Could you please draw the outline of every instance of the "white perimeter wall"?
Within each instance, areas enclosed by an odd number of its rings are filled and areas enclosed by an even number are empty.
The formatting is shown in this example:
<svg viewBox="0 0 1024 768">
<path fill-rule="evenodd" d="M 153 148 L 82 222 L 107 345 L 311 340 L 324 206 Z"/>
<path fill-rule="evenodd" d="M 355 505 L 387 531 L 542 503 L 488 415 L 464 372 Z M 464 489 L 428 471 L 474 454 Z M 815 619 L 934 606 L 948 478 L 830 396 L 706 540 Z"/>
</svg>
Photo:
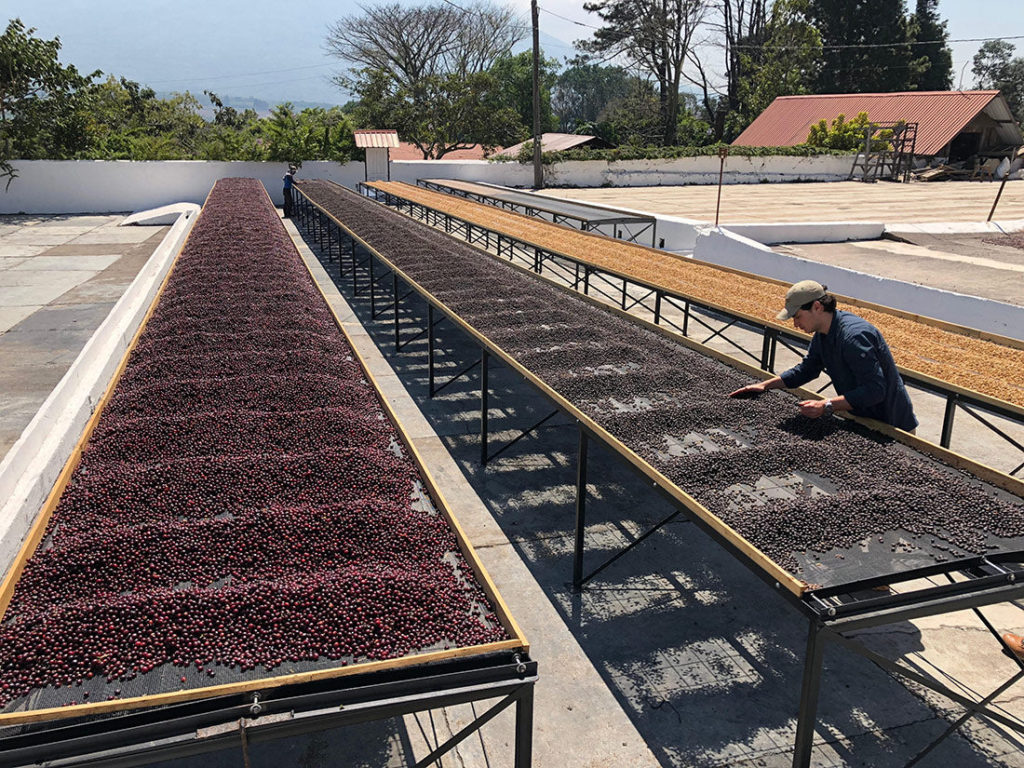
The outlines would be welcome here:
<svg viewBox="0 0 1024 768">
<path fill-rule="evenodd" d="M 723 229 L 707 228 L 699 231 L 693 256 L 697 259 L 792 283 L 812 278 L 836 293 L 926 316 L 1018 339 L 1024 340 L 1024 307 L 881 277 L 778 253 L 753 240 Z"/>
<path fill-rule="evenodd" d="M 282 177 L 287 169 L 285 163 L 190 161 L 13 161 L 18 174 L 6 192 L 0 191 L 0 214 L 23 213 L 90 213 L 136 211 L 183 201 L 202 204 L 215 181 L 225 177 L 249 177 L 261 180 L 277 206 L 282 204 Z M 599 161 L 571 161 L 545 167 L 545 183 L 550 186 L 595 187 L 717 183 L 719 163 L 717 156 L 665 160 Z M 808 157 L 728 157 L 723 180 L 727 183 L 758 183 L 764 181 L 829 181 L 846 179 L 851 161 L 848 157 Z M 532 186 L 532 165 L 465 160 L 441 161 L 393 161 L 391 179 L 413 183 L 420 178 L 447 178 L 523 187 Z M 324 178 L 352 188 L 366 176 L 363 163 L 305 162 L 297 175 L 299 179 Z M 667 248 L 680 249 L 666 242 Z"/>
</svg>

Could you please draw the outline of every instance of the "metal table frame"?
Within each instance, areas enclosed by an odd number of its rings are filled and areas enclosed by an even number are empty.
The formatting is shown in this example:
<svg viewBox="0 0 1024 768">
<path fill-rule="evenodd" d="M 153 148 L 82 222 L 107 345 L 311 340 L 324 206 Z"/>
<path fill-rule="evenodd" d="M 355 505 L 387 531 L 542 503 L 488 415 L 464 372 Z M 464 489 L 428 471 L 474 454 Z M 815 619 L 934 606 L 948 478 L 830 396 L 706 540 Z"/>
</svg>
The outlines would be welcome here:
<svg viewBox="0 0 1024 768">
<path fill-rule="evenodd" d="M 657 246 L 657 218 L 650 216 L 640 215 L 571 200 L 573 206 L 590 209 L 600 214 L 592 217 L 579 216 L 557 208 L 560 198 L 540 198 L 547 204 L 521 202 L 511 198 L 507 193 L 517 194 L 515 190 L 505 190 L 494 186 L 494 194 L 489 195 L 446 184 L 437 180 L 417 179 L 417 185 L 429 190 L 462 197 L 473 201 L 490 205 L 498 208 L 548 220 L 554 223 L 568 226 L 587 232 L 593 232 L 628 242 L 639 243 L 639 237 L 650 231 L 651 248 Z M 476 182 L 473 183 L 479 186 L 491 186 Z"/>
<path fill-rule="evenodd" d="M 504 258 L 524 264 L 539 275 L 547 270 L 559 276 L 585 295 L 600 296 L 624 310 L 650 319 L 656 325 L 668 328 L 684 336 L 694 336 L 694 325 L 710 334 L 697 340 L 705 344 L 718 337 L 764 370 L 775 374 L 778 345 L 802 355 L 809 344 L 808 336 L 791 329 L 764 321 L 625 274 L 597 266 L 580 258 L 546 249 L 533 243 L 484 227 L 443 211 L 394 195 L 361 182 L 357 186 L 358 191 L 414 218 Z M 1024 445 L 985 416 L 994 415 L 1024 426 L 1024 408 L 900 367 L 905 384 L 943 398 L 945 403 L 939 443 L 944 449 L 951 446 L 957 412 L 962 411 L 982 424 L 1009 445 L 1024 455 Z M 753 352 L 725 334 L 733 327 L 761 335 L 761 349 Z M 666 308 L 684 313 L 681 324 L 665 317 Z M 1024 460 L 1007 474 L 1016 476 L 1024 470 Z M 716 329 L 710 322 L 725 324 Z"/>
<path fill-rule="evenodd" d="M 1024 550 L 983 557 L 973 557 L 821 589 L 808 589 L 799 594 L 782 585 L 768 570 L 759 566 L 731 540 L 683 504 L 671 490 L 655 480 L 651 488 L 678 508 L 586 576 L 583 572 L 588 446 L 595 439 L 620 455 L 631 468 L 650 478 L 632 459 L 584 423 L 581 414 L 519 366 L 491 341 L 476 331 L 333 216 L 304 195 L 300 187 L 297 199 L 298 219 L 329 259 L 337 258 L 342 265 L 341 276 L 351 278 L 354 296 L 359 296 L 358 268 L 363 267 L 373 276 L 373 263 L 378 260 L 392 279 L 390 301 L 396 353 L 401 350 L 401 282 L 426 302 L 425 327 L 415 333 L 415 339 L 427 333 L 429 389 L 431 396 L 479 365 L 481 370 L 480 405 L 481 461 L 482 465 L 537 426 L 532 427 L 492 455 L 488 448 L 488 370 L 492 356 L 503 360 L 553 401 L 557 410 L 576 420 L 579 432 L 575 510 L 576 517 L 572 588 L 580 591 L 586 582 L 671 520 L 683 513 L 808 619 L 809 627 L 792 765 L 799 768 L 810 765 L 825 644 L 830 641 L 867 658 L 890 673 L 906 677 L 970 708 L 970 713 L 986 717 L 1024 734 L 1024 725 L 988 707 L 988 701 L 976 702 L 896 662 L 888 660 L 845 636 L 848 632 L 1024 598 Z M 446 318 L 480 345 L 480 359 L 437 387 L 434 370 L 435 326 Z M 370 290 L 371 312 L 376 312 L 376 286 L 382 278 L 370 277 L 366 286 Z M 908 591 L 882 594 L 873 589 L 885 585 L 903 585 Z M 910 583 L 938 577 L 946 578 L 947 584 L 921 586 Z M 571 288 L 551 283 L 571 295 Z M 343 268 L 346 256 L 350 267 Z"/>
<path fill-rule="evenodd" d="M 28 728 L 21 734 L 0 739 L 0 766 L 30 765 L 45 761 L 62 761 L 61 765 L 131 766 L 195 755 L 237 746 L 246 751 L 250 744 L 444 707 L 502 697 L 416 764 L 417 768 L 426 768 L 509 707 L 515 707 L 514 765 L 518 768 L 530 768 L 532 756 L 533 696 L 538 664 L 517 653 L 503 653 L 480 658 L 470 657 L 449 662 L 279 688 L 250 694 L 218 697 L 103 718 L 85 718 L 56 727 Z"/>
</svg>

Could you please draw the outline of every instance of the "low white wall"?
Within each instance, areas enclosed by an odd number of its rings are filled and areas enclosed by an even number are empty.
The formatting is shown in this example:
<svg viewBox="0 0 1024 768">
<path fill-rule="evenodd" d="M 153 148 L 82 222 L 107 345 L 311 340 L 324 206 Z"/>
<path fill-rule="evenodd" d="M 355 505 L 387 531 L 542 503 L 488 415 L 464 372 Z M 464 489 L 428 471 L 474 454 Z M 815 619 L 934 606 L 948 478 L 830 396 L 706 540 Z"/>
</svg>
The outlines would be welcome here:
<svg viewBox="0 0 1024 768">
<path fill-rule="evenodd" d="M 288 167 L 283 163 L 192 161 L 13 161 L 18 174 L 5 193 L 0 192 L 0 213 L 91 213 L 136 211 L 178 202 L 190 202 L 201 206 L 216 180 L 227 177 L 249 177 L 261 180 L 277 206 L 282 204 L 282 177 Z M 363 163 L 309 162 L 300 169 L 298 178 L 325 178 L 352 187 L 364 177 Z"/>
<path fill-rule="evenodd" d="M 556 163 L 545 169 L 545 184 L 552 186 L 576 186 L 581 187 L 626 186 L 699 185 L 718 184 L 720 160 L 715 156 L 649 160 L 629 160 L 612 162 L 596 161 L 571 161 Z M 745 183 L 809 181 L 839 181 L 848 178 L 852 158 L 844 156 L 797 157 L 793 156 L 729 156 L 725 162 L 723 182 L 728 184 Z"/>
<path fill-rule="evenodd" d="M 811 243 L 842 242 L 854 240 L 871 240 L 880 238 L 887 229 L 882 222 L 798 222 L 784 223 L 771 223 L 727 224 L 727 230 L 766 245 L 786 243 Z"/>
<path fill-rule="evenodd" d="M 226 177 L 249 177 L 261 180 L 278 206 L 282 204 L 282 179 L 287 166 L 283 163 L 192 161 L 15 161 L 18 174 L 6 192 L 0 192 L 0 214 L 33 213 L 89 213 L 135 211 L 181 201 L 202 204 L 216 180 Z M 545 167 L 545 185 L 553 186 L 596 187 L 718 183 L 718 157 L 698 157 L 661 160 L 601 161 L 571 161 Z M 777 156 L 773 157 L 729 157 L 726 163 L 725 183 L 748 183 L 807 180 L 829 181 L 846 179 L 849 159 L 827 156 L 809 158 Z M 394 161 L 391 165 L 391 179 L 413 183 L 420 178 L 444 178 L 487 182 L 516 187 L 531 187 L 533 179 L 532 165 L 468 160 Z M 299 171 L 298 179 L 324 178 L 352 188 L 366 176 L 363 163 L 306 162 Z"/>
<path fill-rule="evenodd" d="M 726 230 L 707 228 L 698 232 L 694 255 L 697 259 L 789 282 L 812 278 L 837 293 L 961 325 L 1024 340 L 1024 307 L 875 276 L 847 269 L 777 253 L 758 242 Z"/>
<path fill-rule="evenodd" d="M 6 572 L 12 564 L 25 538 L 104 392 L 148 309 L 159 287 L 197 218 L 198 208 L 194 207 L 181 215 L 150 258 L 70 367 L 0 464 L 0 570 Z"/>
</svg>

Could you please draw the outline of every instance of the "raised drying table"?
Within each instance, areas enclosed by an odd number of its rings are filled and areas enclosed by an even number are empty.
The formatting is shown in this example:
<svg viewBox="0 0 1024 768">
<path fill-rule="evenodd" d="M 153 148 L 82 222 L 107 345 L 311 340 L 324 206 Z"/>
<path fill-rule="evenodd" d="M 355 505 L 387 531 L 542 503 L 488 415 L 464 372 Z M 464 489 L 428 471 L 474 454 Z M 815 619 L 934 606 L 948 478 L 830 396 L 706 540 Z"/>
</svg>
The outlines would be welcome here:
<svg viewBox="0 0 1024 768">
<path fill-rule="evenodd" d="M 1015 599 L 1024 593 L 1017 579 L 1024 567 L 1024 483 L 967 460 L 930 443 L 876 424 L 877 432 L 851 419 L 808 420 L 793 416 L 792 395 L 783 392 L 738 404 L 721 396 L 754 374 L 754 368 L 667 332 L 480 251 L 329 182 L 301 182 L 298 215 L 326 251 L 339 255 L 356 291 L 369 291 L 374 315 L 391 314 L 397 350 L 416 337 L 427 336 L 431 392 L 435 390 L 433 366 L 436 313 L 466 332 L 481 347 L 481 460 L 487 462 L 488 364 L 497 356 L 579 423 L 579 453 L 573 581 L 578 588 L 607 564 L 583 575 L 587 443 L 596 439 L 615 452 L 678 509 L 634 541 L 632 546 L 682 512 L 808 617 L 810 626 L 794 763 L 805 766 L 809 760 L 824 641 L 832 640 L 883 664 L 875 654 L 843 636 L 844 631 Z M 402 302 L 415 292 L 428 303 L 424 326 L 412 334 Z M 889 668 L 962 703 L 964 696 L 891 662 Z M 991 718 L 1018 730 L 1021 725 L 999 713 L 985 711 Z M 887 583 L 902 588 L 895 594 L 871 590 Z"/>
<path fill-rule="evenodd" d="M 703 343 L 719 337 L 764 370 L 774 372 L 778 344 L 795 351 L 806 348 L 810 337 L 774 320 L 788 283 L 635 245 L 574 231 L 543 221 L 397 182 L 360 184 L 359 190 L 419 219 L 541 273 L 548 269 L 583 293 L 603 296 L 626 310 L 685 335 L 708 332 Z M 1024 425 L 1024 342 L 838 295 L 841 300 L 884 331 L 906 383 L 942 397 L 945 403 L 939 443 L 949 448 L 958 410 L 969 414 L 1022 454 L 1024 445 L 984 416 L 989 413 Z M 726 335 L 733 327 L 753 331 L 761 337 L 759 348 L 751 350 Z M 1024 460 L 1009 472 L 1015 476 L 1024 470 Z M 668 316 L 670 312 L 683 315 L 681 321 Z"/>
<path fill-rule="evenodd" d="M 560 198 L 541 198 L 532 194 L 481 182 L 470 182 L 442 179 L 418 179 L 416 183 L 426 189 L 462 197 L 499 208 L 549 220 L 556 224 L 563 224 L 630 242 L 638 243 L 641 237 L 649 233 L 650 246 L 658 246 L 656 217 L 594 204 Z"/>
<path fill-rule="evenodd" d="M 426 766 L 509 706 L 516 706 L 515 763 L 522 768 L 530 765 L 533 687 L 537 672 L 523 637 L 421 460 L 305 267 L 260 182 L 250 179 L 219 180 L 102 401 L 3 585 L 0 633 L 0 765 L 103 759 L 166 759 L 241 744 L 467 702 L 501 698 L 418 764 Z"/>
</svg>

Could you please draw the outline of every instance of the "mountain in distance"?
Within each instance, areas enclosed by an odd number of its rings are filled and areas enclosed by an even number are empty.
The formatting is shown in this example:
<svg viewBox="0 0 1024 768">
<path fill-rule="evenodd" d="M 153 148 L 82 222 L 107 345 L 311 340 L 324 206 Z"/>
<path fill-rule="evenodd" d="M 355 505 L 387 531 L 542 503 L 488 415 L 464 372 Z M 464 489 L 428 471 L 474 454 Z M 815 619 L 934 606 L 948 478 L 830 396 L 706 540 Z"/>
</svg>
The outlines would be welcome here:
<svg viewBox="0 0 1024 768">
<path fill-rule="evenodd" d="M 218 93 L 217 95 L 226 107 L 231 107 L 241 112 L 247 109 L 253 109 L 261 118 L 269 116 L 272 109 L 283 101 L 268 101 L 250 96 L 223 95 Z M 213 120 L 215 111 L 208 98 L 200 89 L 198 92 L 192 91 L 193 96 L 197 98 L 201 104 L 200 115 L 207 121 Z M 343 104 L 335 103 L 291 100 L 294 110 L 298 112 L 308 108 L 318 108 L 329 109 L 336 106 L 343 106 Z M 161 99 L 166 99 L 173 96 L 175 92 L 157 92 L 156 96 Z"/>
</svg>

